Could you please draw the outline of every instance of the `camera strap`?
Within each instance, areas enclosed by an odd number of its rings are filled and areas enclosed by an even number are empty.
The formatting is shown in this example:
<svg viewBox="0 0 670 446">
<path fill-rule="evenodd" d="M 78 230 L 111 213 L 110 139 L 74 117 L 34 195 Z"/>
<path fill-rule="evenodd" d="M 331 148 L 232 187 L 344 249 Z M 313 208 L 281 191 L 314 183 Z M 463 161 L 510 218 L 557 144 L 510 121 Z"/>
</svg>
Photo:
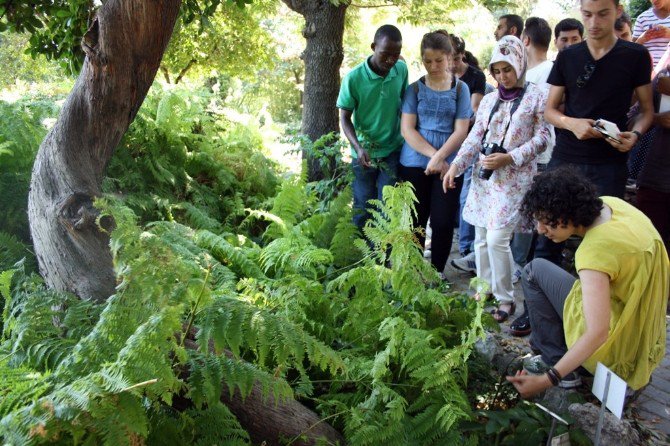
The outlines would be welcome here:
<svg viewBox="0 0 670 446">
<path fill-rule="evenodd" d="M 500 143 L 500 147 L 504 147 L 504 142 L 514 114 L 518 108 L 523 97 L 526 91 L 528 83 L 526 82 L 519 96 L 512 101 L 512 107 L 510 111 L 510 118 L 507 124 L 503 133 L 501 142 Z M 484 144 L 489 131 L 490 124 L 493 116 L 499 109 L 500 105 L 503 101 L 499 98 L 498 98 L 491 111 L 489 115 L 484 135 L 482 136 L 481 143 Z"/>
</svg>

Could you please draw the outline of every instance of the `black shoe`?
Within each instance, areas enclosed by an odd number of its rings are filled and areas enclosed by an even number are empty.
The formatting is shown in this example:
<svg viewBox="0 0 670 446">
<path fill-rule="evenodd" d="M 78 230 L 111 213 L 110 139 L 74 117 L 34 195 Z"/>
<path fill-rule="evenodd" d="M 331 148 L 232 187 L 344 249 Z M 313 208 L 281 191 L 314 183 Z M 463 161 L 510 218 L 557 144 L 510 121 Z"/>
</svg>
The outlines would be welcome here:
<svg viewBox="0 0 670 446">
<path fill-rule="evenodd" d="M 513 321 L 510 326 L 510 331 L 513 336 L 521 337 L 529 335 L 531 332 L 531 328 L 529 318 L 527 314 L 524 314 Z"/>
</svg>

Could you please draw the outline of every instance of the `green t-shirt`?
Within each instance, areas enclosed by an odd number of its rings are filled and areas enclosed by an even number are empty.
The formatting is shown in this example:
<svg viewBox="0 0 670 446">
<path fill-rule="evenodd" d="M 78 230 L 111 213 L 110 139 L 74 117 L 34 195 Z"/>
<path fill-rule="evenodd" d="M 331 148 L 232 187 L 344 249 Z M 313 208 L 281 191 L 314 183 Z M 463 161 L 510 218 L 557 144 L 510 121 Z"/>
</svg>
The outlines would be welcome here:
<svg viewBox="0 0 670 446">
<path fill-rule="evenodd" d="M 372 158 L 382 158 L 401 148 L 403 140 L 400 130 L 400 109 L 404 93 L 408 85 L 408 72 L 406 64 L 401 59 L 397 62 L 385 77 L 378 76 L 369 66 L 368 59 L 357 66 L 343 78 L 337 101 L 337 108 L 353 111 L 353 123 L 359 140 Z M 357 158 L 356 151 L 352 148 L 352 157 Z"/>
<path fill-rule="evenodd" d="M 612 219 L 589 230 L 586 234 L 574 257 L 577 271 L 586 269 L 604 272 L 610 277 L 610 323 L 608 339 L 582 366 L 594 374 L 597 362 L 601 362 L 626 381 L 631 388 L 638 389 L 648 383 L 650 375 L 663 359 L 666 345 L 666 327 L 665 319 L 670 277 L 668 255 L 660 236 L 648 218 L 632 206 L 617 198 L 601 197 L 606 205 L 612 209 Z M 583 311 L 583 299 L 589 299 L 582 294 L 581 283 L 577 280 L 567 298 L 563 310 L 565 340 L 568 346 L 572 346 L 586 330 L 586 322 Z"/>
</svg>

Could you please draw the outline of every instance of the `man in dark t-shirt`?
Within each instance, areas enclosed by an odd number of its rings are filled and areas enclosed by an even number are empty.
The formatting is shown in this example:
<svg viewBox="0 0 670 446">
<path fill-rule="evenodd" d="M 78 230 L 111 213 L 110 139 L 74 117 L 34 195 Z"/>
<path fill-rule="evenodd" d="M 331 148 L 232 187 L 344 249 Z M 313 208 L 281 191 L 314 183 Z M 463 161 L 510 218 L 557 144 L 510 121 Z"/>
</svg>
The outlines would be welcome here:
<svg viewBox="0 0 670 446">
<path fill-rule="evenodd" d="M 545 120 L 556 127 L 556 144 L 547 168 L 552 169 L 568 164 L 579 170 L 597 187 L 599 196 L 613 196 L 623 198 L 627 176 L 627 154 L 652 123 L 653 113 L 651 82 L 651 61 L 648 51 L 643 46 L 618 39 L 615 34 L 614 23 L 623 11 L 618 0 L 581 0 L 582 19 L 589 36 L 587 41 L 573 45 L 559 53 L 548 79 L 551 85 L 545 113 Z M 560 264 L 562 247 L 540 235 L 536 247 L 535 256 Z M 603 119 L 615 123 L 621 132 L 608 139 L 593 127 L 597 119 Z M 629 132 L 626 117 L 634 93 L 640 104 L 640 111 Z M 559 109 L 565 95 L 565 112 Z"/>
<path fill-rule="evenodd" d="M 618 39 L 614 32 L 614 21 L 623 12 L 617 0 L 581 0 L 582 18 L 590 35 L 588 40 L 570 47 L 559 53 L 548 80 L 551 86 L 545 114 L 545 119 L 556 127 L 556 145 L 549 165 L 550 169 L 565 164 L 573 165 L 595 184 L 600 194 L 623 198 L 627 173 L 626 163 L 628 152 L 650 125 L 653 119 L 651 80 L 651 65 L 649 53 L 643 46 Z M 606 137 L 592 126 L 599 118 L 615 123 L 621 132 L 611 138 Z M 640 103 L 641 111 L 631 130 L 627 132 L 627 115 L 634 92 Z M 558 108 L 565 94 L 565 113 Z"/>
</svg>

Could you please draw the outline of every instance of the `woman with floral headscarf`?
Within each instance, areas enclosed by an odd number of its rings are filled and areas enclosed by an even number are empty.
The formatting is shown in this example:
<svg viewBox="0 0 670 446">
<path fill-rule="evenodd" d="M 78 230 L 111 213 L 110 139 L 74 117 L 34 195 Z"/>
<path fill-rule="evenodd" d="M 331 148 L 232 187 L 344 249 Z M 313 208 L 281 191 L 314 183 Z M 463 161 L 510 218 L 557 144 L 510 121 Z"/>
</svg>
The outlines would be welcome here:
<svg viewBox="0 0 670 446">
<path fill-rule="evenodd" d="M 543 117 L 547 96 L 547 89 L 525 82 L 527 58 L 524 46 L 520 40 L 513 36 L 506 36 L 498 41 L 493 51 L 489 69 L 498 83 L 498 89 L 484 97 L 477 112 L 475 124 L 444 177 L 443 186 L 445 190 L 455 187 L 455 180 L 477 157 L 473 172 L 471 188 L 463 212 L 463 218 L 475 227 L 475 241 L 474 246 L 477 276 L 490 284 L 492 293 L 499 306 L 492 312 L 495 319 L 502 322 L 515 312 L 512 278 L 513 261 L 510 249 L 510 240 L 513 232 L 532 232 L 531 222 L 522 221 L 520 209 L 525 192 L 529 189 L 537 169 L 536 156 L 545 150 L 550 136 L 550 130 Z"/>
</svg>

